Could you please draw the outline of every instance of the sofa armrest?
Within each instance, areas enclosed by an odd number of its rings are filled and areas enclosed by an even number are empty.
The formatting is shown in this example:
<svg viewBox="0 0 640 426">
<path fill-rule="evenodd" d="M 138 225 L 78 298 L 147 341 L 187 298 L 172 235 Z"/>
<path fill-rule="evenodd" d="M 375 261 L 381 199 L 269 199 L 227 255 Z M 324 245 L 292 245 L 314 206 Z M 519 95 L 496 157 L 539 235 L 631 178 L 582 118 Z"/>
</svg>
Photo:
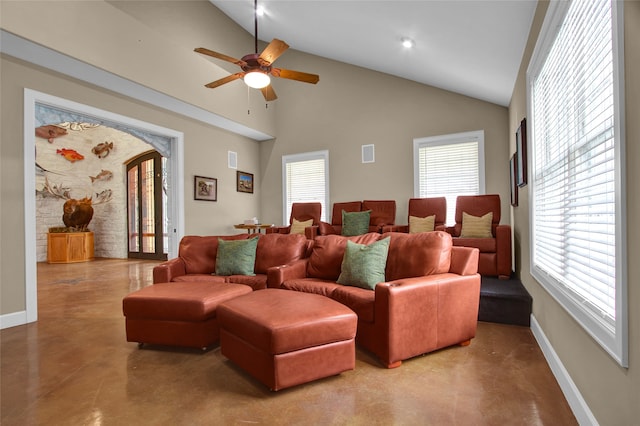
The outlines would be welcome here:
<svg viewBox="0 0 640 426">
<path fill-rule="evenodd" d="M 495 230 L 496 242 L 497 272 L 500 278 L 506 279 L 509 278 L 512 272 L 512 244 L 511 229 L 510 225 L 498 225 Z"/>
<path fill-rule="evenodd" d="M 313 226 L 306 227 L 305 230 L 305 235 L 308 240 L 312 240 L 316 238 L 315 237 L 319 235 L 319 226 L 317 225 L 311 225 Z"/>
<path fill-rule="evenodd" d="M 296 278 L 306 278 L 306 273 L 308 258 L 297 260 L 288 264 L 276 266 L 267 269 L 267 288 L 279 288 L 284 281 Z"/>
<path fill-rule="evenodd" d="M 184 261 L 180 257 L 171 259 L 158 265 L 154 267 L 153 272 L 153 284 L 158 283 L 171 282 L 175 277 L 180 276 L 186 275 L 186 270 Z"/>
<path fill-rule="evenodd" d="M 383 225 L 381 229 L 381 233 L 392 232 L 397 232 L 408 233 L 409 231 L 409 226 L 407 225 Z"/>
<path fill-rule="evenodd" d="M 467 276 L 447 273 L 398 280 L 377 285 L 375 289 L 375 310 L 374 314 L 379 341 L 377 354 L 388 367 L 398 366 L 402 360 L 448 346 L 467 341 L 475 336 L 480 294 L 480 276 L 476 274 Z"/>
<path fill-rule="evenodd" d="M 443 230 L 450 234 L 453 237 L 457 237 L 460 235 L 457 235 L 455 230 L 455 226 L 445 226 Z"/>
<path fill-rule="evenodd" d="M 472 275 L 478 273 L 479 257 L 479 249 L 470 247 L 458 246 L 452 246 L 451 262 L 449 272 L 460 275 Z"/>
<path fill-rule="evenodd" d="M 326 235 L 339 234 L 339 233 L 334 227 L 334 226 L 326 222 L 320 222 L 318 228 L 318 235 Z"/>
<path fill-rule="evenodd" d="M 265 228 L 265 234 L 277 233 L 280 234 L 289 234 L 291 226 L 290 225 L 288 226 L 274 226 L 267 228 Z"/>
</svg>

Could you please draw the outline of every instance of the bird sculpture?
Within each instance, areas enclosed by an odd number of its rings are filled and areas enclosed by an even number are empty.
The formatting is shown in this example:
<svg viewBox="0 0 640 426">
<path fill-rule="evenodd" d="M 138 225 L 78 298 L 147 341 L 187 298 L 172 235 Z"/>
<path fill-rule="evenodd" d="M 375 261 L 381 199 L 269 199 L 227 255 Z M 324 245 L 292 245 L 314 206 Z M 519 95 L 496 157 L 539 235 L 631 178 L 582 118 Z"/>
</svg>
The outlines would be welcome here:
<svg viewBox="0 0 640 426">
<path fill-rule="evenodd" d="M 93 216 L 94 211 L 92 205 L 92 199 L 86 197 L 80 200 L 70 199 L 65 202 L 63 206 L 63 221 L 66 227 L 75 229 L 79 231 L 85 231 L 87 228 Z"/>
</svg>

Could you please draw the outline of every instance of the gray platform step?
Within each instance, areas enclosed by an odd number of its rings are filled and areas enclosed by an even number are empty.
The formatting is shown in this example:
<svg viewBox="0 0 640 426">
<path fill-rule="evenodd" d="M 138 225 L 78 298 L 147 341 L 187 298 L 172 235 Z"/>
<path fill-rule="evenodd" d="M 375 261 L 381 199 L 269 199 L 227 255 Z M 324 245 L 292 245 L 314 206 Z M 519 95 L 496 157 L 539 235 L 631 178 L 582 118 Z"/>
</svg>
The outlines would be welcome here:
<svg viewBox="0 0 640 426">
<path fill-rule="evenodd" d="M 501 280 L 497 278 L 483 276 L 481 282 L 480 303 L 478 319 L 482 321 L 508 324 L 526 326 L 530 326 L 530 318 L 532 306 L 532 298 L 527 291 L 519 279 L 515 278 L 507 280 Z"/>
</svg>

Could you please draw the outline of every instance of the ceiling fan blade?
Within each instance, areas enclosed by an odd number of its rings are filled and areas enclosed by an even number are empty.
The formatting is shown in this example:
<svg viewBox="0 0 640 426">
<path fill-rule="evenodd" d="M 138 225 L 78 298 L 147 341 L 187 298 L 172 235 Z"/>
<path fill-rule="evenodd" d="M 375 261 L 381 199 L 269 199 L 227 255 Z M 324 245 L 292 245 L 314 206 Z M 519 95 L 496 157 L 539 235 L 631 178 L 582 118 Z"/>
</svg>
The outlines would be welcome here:
<svg viewBox="0 0 640 426">
<path fill-rule="evenodd" d="M 318 83 L 319 79 L 319 75 L 284 69 L 273 68 L 271 72 L 272 76 L 288 79 L 299 81 L 307 83 L 314 84 Z"/>
<path fill-rule="evenodd" d="M 267 86 L 261 89 L 261 91 L 266 101 L 272 101 L 278 98 L 271 84 Z"/>
<path fill-rule="evenodd" d="M 238 73 L 232 74 L 228 76 L 210 83 L 205 85 L 205 87 L 211 88 L 215 88 L 235 80 L 242 78 L 245 74 L 244 72 L 240 72 Z"/>
<path fill-rule="evenodd" d="M 274 38 L 269 44 L 262 52 L 259 57 L 259 61 L 262 66 L 268 66 L 270 65 L 289 48 L 288 44 L 281 40 Z"/>
<path fill-rule="evenodd" d="M 241 67 L 248 65 L 245 61 L 228 56 L 205 48 L 197 48 L 193 50 L 196 51 L 195 52 L 210 56 L 219 59 L 233 63 Z"/>
</svg>

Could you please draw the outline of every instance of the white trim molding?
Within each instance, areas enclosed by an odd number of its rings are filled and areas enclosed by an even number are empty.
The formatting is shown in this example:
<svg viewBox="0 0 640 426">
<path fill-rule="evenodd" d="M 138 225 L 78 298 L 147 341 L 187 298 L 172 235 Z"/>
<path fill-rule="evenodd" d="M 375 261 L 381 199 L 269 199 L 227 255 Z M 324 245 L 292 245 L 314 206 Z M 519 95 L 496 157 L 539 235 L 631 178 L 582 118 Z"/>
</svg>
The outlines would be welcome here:
<svg viewBox="0 0 640 426">
<path fill-rule="evenodd" d="M 550 343 L 533 314 L 531 314 L 530 328 L 534 336 L 566 399 L 574 415 L 581 426 L 593 425 L 594 426 L 598 425 L 597 421 L 562 362 Z"/>
</svg>

